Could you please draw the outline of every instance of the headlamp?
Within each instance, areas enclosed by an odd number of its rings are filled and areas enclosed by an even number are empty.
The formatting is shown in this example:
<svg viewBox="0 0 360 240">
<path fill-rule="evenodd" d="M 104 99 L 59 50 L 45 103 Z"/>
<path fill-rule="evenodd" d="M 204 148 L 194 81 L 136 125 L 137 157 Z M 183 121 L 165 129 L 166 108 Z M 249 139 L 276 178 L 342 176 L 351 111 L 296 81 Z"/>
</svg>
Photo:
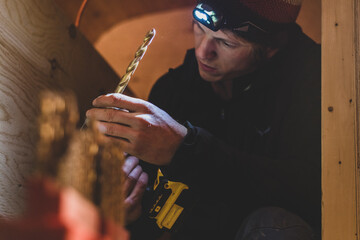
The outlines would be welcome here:
<svg viewBox="0 0 360 240">
<path fill-rule="evenodd" d="M 195 7 L 193 11 L 193 15 L 194 19 L 201 23 L 210 29 L 214 31 L 218 31 L 223 25 L 224 23 L 224 19 L 222 14 L 218 11 L 217 12 L 210 6 L 206 4 L 202 3 L 200 3 Z"/>
<path fill-rule="evenodd" d="M 222 12 L 216 9 L 205 3 L 200 3 L 193 9 L 193 15 L 194 19 L 213 31 L 217 31 L 222 28 L 225 27 L 235 32 L 248 34 L 255 35 L 267 33 L 268 32 L 258 26 L 248 19 L 244 18 L 239 22 L 235 22 L 231 23 L 227 21 Z"/>
</svg>

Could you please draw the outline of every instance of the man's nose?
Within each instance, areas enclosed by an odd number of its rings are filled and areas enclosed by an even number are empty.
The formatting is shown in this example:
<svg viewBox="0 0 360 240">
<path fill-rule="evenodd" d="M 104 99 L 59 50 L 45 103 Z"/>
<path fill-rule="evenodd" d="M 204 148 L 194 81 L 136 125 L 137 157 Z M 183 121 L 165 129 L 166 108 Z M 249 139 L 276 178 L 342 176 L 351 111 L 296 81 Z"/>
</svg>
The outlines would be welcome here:
<svg viewBox="0 0 360 240">
<path fill-rule="evenodd" d="M 198 55 L 201 59 L 205 59 L 210 60 L 216 57 L 217 55 L 215 43 L 215 41 L 206 37 L 204 37 L 200 43 L 197 49 Z"/>
</svg>

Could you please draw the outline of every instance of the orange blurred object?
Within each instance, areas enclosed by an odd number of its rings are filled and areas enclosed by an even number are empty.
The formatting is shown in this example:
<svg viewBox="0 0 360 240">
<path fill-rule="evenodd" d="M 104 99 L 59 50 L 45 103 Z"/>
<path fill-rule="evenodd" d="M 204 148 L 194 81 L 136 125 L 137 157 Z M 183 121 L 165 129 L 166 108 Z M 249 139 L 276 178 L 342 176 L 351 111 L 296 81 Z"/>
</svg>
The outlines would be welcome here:
<svg viewBox="0 0 360 240">
<path fill-rule="evenodd" d="M 83 198 L 78 192 L 71 188 L 61 188 L 52 179 L 45 179 L 33 178 L 28 183 L 28 202 L 27 211 L 22 219 L 14 220 L 0 220 L 0 239 L 35 240 L 46 240 L 50 239 L 55 240 L 129 240 L 129 234 L 123 227 L 116 224 L 111 219 L 104 219 L 100 214 L 97 208 L 91 203 Z"/>
</svg>

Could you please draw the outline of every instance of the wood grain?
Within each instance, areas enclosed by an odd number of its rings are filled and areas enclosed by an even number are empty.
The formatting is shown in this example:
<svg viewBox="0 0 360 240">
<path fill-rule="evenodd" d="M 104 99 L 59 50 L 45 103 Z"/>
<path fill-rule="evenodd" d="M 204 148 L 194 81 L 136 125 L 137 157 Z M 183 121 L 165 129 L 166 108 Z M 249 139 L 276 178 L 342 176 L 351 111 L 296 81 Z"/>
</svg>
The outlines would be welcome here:
<svg viewBox="0 0 360 240">
<path fill-rule="evenodd" d="M 355 8 L 358 4 L 358 0 L 330 0 L 323 1 L 322 20 L 322 189 L 323 193 L 322 212 L 323 240 L 352 240 L 359 239 L 358 224 L 359 219 L 357 207 L 359 206 L 359 173 L 357 166 L 359 145 L 358 138 L 359 126 L 358 109 L 360 105 L 359 92 L 359 39 L 358 30 L 360 22 Z"/>
<path fill-rule="evenodd" d="M 54 88 L 70 88 L 75 92 L 78 99 L 81 119 L 83 122 L 85 110 L 89 108 L 92 99 L 101 93 L 105 93 L 115 88 L 119 78 L 81 33 L 75 29 L 69 34 L 70 21 L 66 19 L 53 1 L 45 0 L 0 0 L 0 136 L 0 216 L 13 217 L 23 212 L 25 195 L 24 184 L 26 178 L 31 171 L 34 162 L 37 137 L 38 96 L 43 89 Z"/>
</svg>

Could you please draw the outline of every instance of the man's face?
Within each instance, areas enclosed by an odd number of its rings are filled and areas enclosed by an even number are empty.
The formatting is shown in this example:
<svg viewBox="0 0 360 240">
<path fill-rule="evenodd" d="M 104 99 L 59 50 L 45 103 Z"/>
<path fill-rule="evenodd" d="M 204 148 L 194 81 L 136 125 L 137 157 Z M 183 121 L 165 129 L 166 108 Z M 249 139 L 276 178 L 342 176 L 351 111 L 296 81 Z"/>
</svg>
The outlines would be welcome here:
<svg viewBox="0 0 360 240">
<path fill-rule="evenodd" d="M 221 30 L 214 32 L 195 20 L 193 25 L 195 42 L 195 51 L 196 57 L 199 67 L 200 76 L 205 80 L 211 82 L 216 82 L 226 80 L 230 80 L 250 72 L 256 69 L 255 58 L 253 53 L 254 49 L 252 44 L 230 32 L 231 31 Z"/>
</svg>

